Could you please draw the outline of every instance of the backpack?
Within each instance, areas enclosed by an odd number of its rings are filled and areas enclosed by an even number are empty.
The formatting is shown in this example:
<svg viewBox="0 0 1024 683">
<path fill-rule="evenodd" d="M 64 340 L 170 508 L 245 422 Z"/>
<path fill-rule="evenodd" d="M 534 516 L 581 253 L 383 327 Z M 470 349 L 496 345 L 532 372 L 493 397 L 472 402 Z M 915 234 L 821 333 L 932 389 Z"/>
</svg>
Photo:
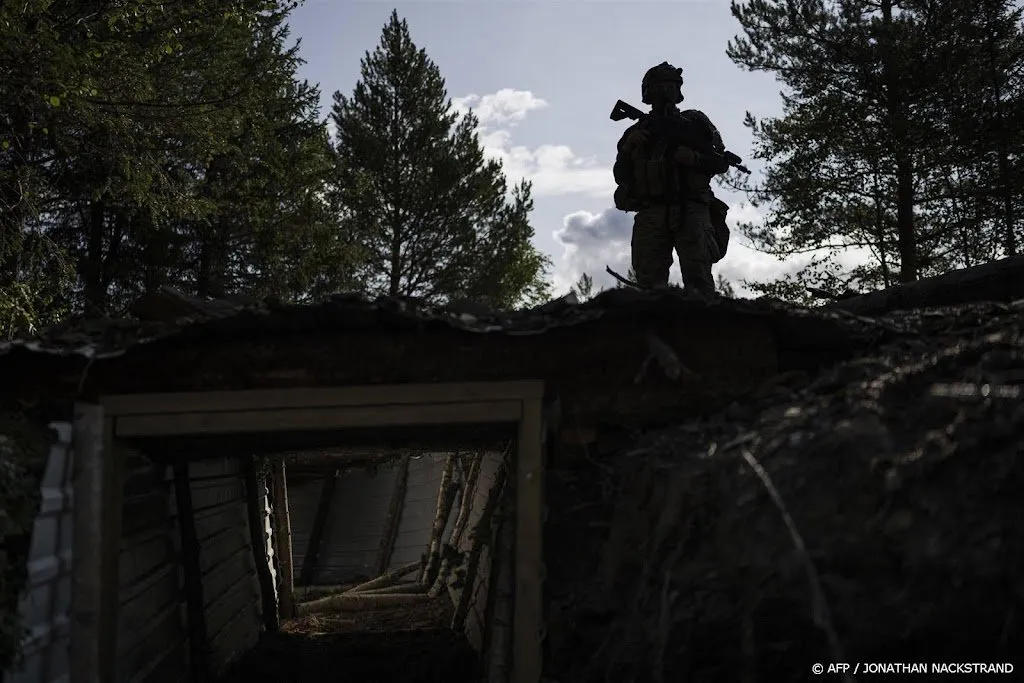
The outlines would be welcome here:
<svg viewBox="0 0 1024 683">
<path fill-rule="evenodd" d="M 730 232 L 726 220 L 729 206 L 712 194 L 709 209 L 711 218 L 712 232 L 712 236 L 718 249 L 718 256 L 712 262 L 717 262 L 724 258 L 729 244 Z"/>
<path fill-rule="evenodd" d="M 613 198 L 616 209 L 628 212 L 637 211 L 642 207 L 632 191 L 633 167 L 632 159 L 626 158 L 617 158 L 613 171 L 616 184 Z M 628 127 L 621 137 L 617 145 L 617 151 L 621 152 L 626 139 L 632 132 L 640 127 L 639 122 Z"/>
</svg>

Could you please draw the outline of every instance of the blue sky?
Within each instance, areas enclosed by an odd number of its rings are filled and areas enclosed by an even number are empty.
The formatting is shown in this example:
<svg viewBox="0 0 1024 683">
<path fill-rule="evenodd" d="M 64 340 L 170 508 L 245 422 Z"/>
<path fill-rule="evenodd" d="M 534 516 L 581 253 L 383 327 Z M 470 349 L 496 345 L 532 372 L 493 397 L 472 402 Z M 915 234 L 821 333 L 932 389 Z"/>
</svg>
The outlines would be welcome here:
<svg viewBox="0 0 1024 683">
<path fill-rule="evenodd" d="M 614 0 L 535 1 L 487 0 L 392 2 L 337 0 L 307 0 L 291 17 L 292 37 L 302 39 L 303 77 L 320 84 L 324 117 L 329 113 L 334 91 L 350 94 L 359 76 L 359 63 L 365 52 L 375 48 L 392 9 L 408 21 L 413 41 L 435 61 L 446 81 L 448 93 L 457 107 L 472 107 L 481 120 L 481 138 L 488 153 L 502 160 L 509 179 L 529 178 L 534 182 L 536 246 L 552 258 L 555 293 L 563 294 L 582 272 L 588 272 L 599 286 L 612 284 L 604 265 L 627 272 L 632 215 L 613 209 L 611 168 L 617 141 L 626 124 L 607 118 L 616 98 L 640 106 L 640 78 L 649 67 L 666 60 L 684 69 L 684 106 L 702 109 L 718 126 L 728 147 L 745 159 L 756 174 L 759 167 L 750 161 L 751 136 L 741 123 L 747 110 L 759 118 L 780 113 L 779 86 L 769 74 L 745 72 L 725 56 L 726 43 L 740 31 L 726 0 L 655 1 Z M 746 248 L 735 231 L 728 255 L 714 269 L 731 281 L 768 278 L 795 267 Z M 758 218 L 742 196 L 719 189 L 718 194 L 731 205 L 730 220 Z M 672 279 L 678 282 L 679 272 L 674 265 Z"/>
</svg>

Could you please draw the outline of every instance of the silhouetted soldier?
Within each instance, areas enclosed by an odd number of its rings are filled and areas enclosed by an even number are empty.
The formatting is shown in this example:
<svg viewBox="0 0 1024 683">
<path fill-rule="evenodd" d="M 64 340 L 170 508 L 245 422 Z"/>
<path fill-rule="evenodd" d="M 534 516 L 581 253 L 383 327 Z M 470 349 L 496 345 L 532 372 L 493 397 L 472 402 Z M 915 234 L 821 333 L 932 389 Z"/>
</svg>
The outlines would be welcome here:
<svg viewBox="0 0 1024 683">
<path fill-rule="evenodd" d="M 682 102 L 682 70 L 665 62 L 647 71 L 642 82 L 642 101 L 652 107 L 650 115 L 627 129 L 619 142 L 614 174 L 618 187 L 615 194 L 616 208 L 636 212 L 632 238 L 632 265 L 638 285 L 645 288 L 667 285 L 674 248 L 678 256 L 685 290 L 709 296 L 716 295 L 710 266 L 723 256 L 713 234 L 711 211 L 725 206 L 715 199 L 710 187 L 711 178 L 728 170 L 728 163 L 719 157 L 702 154 L 688 147 L 671 142 L 671 126 L 685 125 L 705 136 L 717 152 L 725 149 L 718 131 L 706 115 L 697 110 L 679 111 L 676 105 Z M 724 213 L 718 217 L 724 224 Z"/>
</svg>

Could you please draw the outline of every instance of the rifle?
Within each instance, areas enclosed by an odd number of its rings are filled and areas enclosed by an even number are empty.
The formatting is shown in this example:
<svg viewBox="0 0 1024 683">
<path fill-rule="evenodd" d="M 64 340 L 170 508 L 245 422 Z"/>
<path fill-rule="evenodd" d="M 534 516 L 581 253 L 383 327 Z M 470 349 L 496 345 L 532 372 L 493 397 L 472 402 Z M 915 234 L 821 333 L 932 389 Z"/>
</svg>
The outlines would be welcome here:
<svg viewBox="0 0 1024 683">
<path fill-rule="evenodd" d="M 672 126 L 670 135 L 677 142 L 697 151 L 701 154 L 708 155 L 719 158 L 732 167 L 746 174 L 752 173 L 742 163 L 742 159 L 737 155 L 727 150 L 721 151 L 717 150 L 707 141 L 701 140 L 683 126 Z M 649 115 L 621 100 L 617 100 L 610 115 L 610 119 L 617 122 L 627 118 L 636 121 L 643 121 L 648 119 Z"/>
</svg>

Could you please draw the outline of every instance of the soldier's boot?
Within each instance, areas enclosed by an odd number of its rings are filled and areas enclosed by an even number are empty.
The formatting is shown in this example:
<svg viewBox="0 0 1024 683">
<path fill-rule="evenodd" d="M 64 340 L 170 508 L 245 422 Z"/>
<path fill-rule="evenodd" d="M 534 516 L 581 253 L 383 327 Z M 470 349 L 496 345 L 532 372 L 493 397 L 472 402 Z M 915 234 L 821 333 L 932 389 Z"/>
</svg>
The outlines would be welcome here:
<svg viewBox="0 0 1024 683">
<path fill-rule="evenodd" d="M 675 232 L 675 246 L 685 291 L 692 295 L 707 299 L 714 298 L 716 294 L 714 282 L 711 271 L 711 224 L 707 204 L 689 201 L 686 205 L 685 216 Z"/>
<path fill-rule="evenodd" d="M 680 264 L 684 289 L 687 294 L 703 299 L 710 300 L 718 297 L 710 271 L 710 266 L 707 262 L 691 261 L 685 261 Z"/>
</svg>

